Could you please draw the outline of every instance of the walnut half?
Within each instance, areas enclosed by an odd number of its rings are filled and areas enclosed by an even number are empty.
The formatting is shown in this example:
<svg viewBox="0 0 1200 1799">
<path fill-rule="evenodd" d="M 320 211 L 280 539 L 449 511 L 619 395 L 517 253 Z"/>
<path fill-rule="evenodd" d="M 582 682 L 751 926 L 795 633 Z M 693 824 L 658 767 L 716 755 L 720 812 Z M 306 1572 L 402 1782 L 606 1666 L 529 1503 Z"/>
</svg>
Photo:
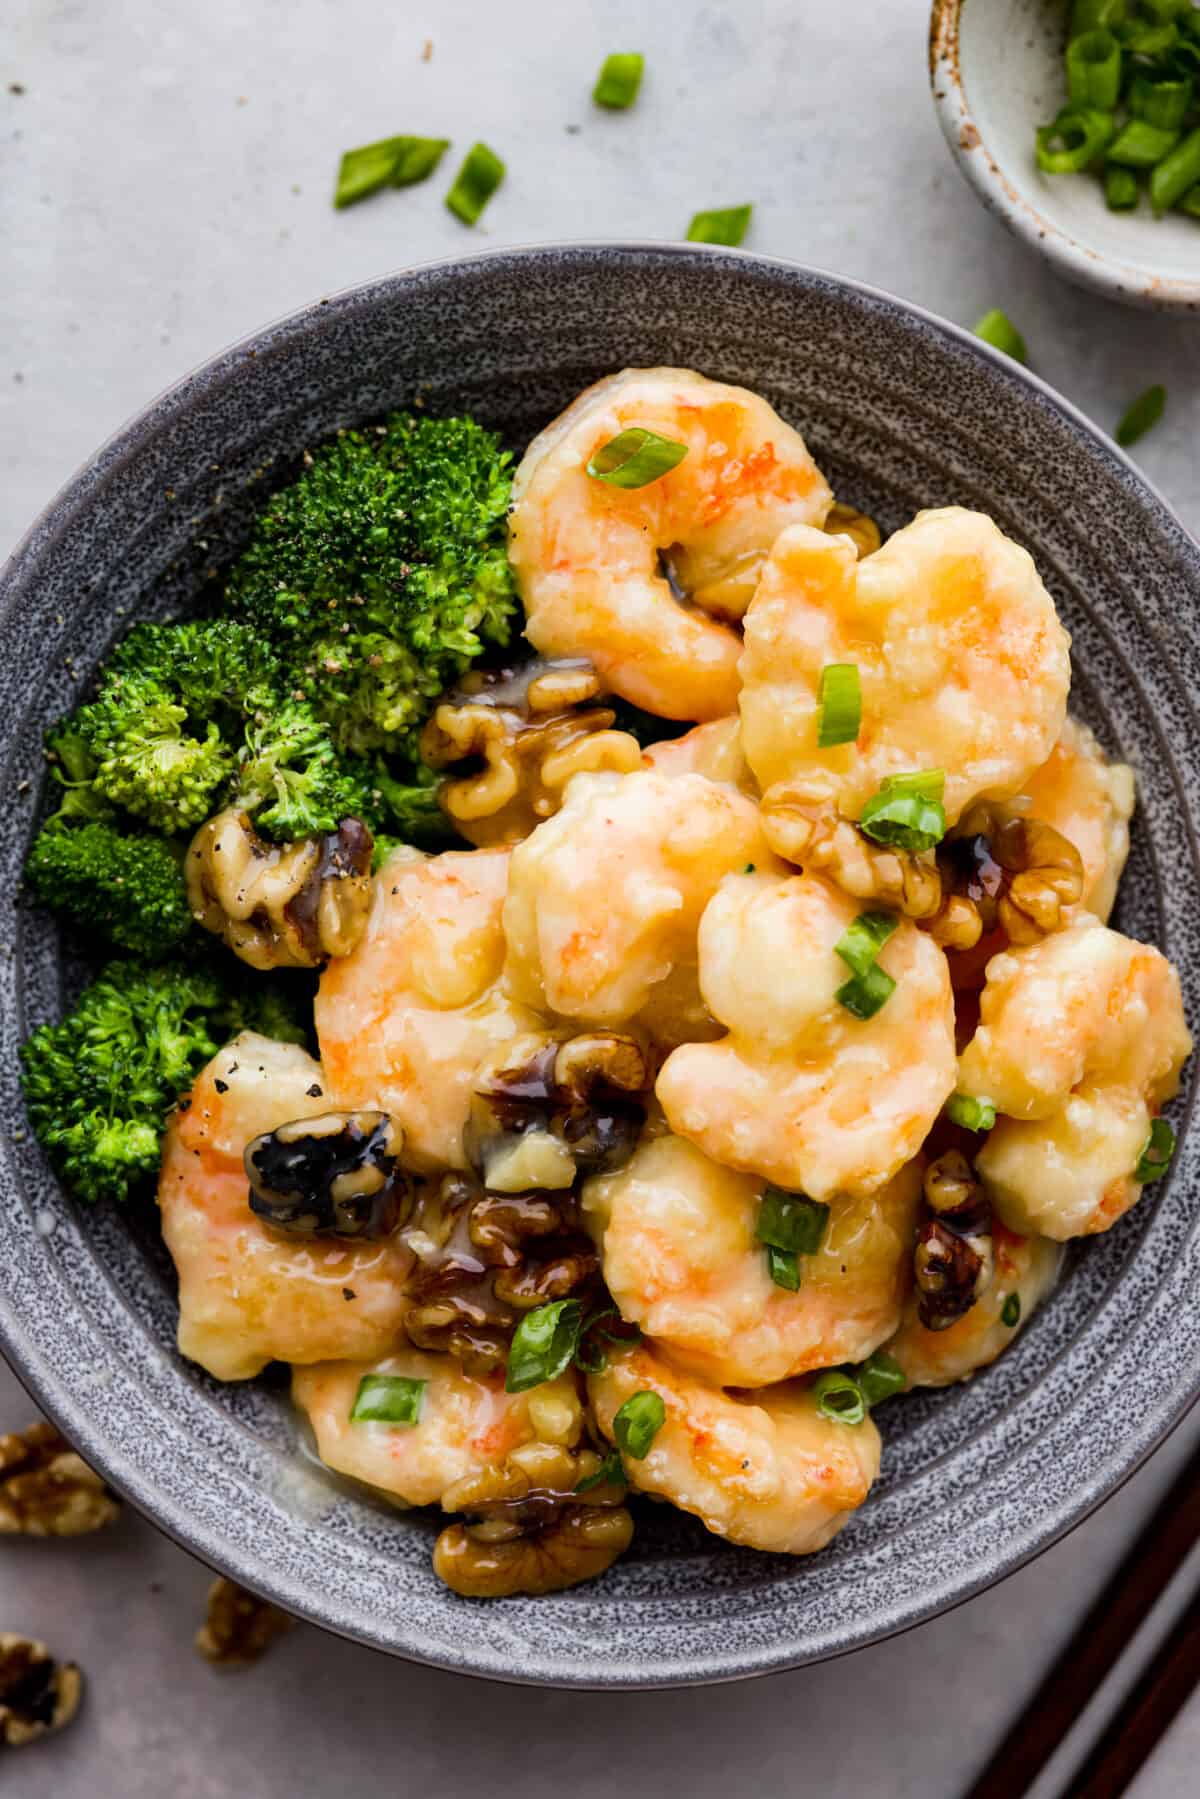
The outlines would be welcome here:
<svg viewBox="0 0 1200 1799">
<path fill-rule="evenodd" d="M 276 1638 L 289 1628 L 293 1621 L 288 1614 L 224 1577 L 220 1577 L 208 1588 L 206 1621 L 196 1634 L 193 1642 L 198 1653 L 215 1666 L 226 1668 L 244 1666 L 257 1661 Z"/>
<path fill-rule="evenodd" d="M 1084 882 L 1083 864 L 1077 848 L 1052 825 L 996 802 L 982 801 L 970 807 L 936 851 L 944 898 L 941 912 L 931 922 L 930 933 L 945 949 L 970 950 L 983 934 L 1000 927 L 1012 944 L 1029 944 L 1064 927 L 1069 911 L 1081 898 Z"/>
<path fill-rule="evenodd" d="M 853 822 L 841 817 L 822 783 L 780 782 L 766 789 L 760 810 L 765 835 L 776 854 L 810 872 L 820 873 L 856 899 L 876 901 L 914 919 L 932 918 L 942 903 L 942 882 L 932 852 L 915 854 L 872 842 Z"/>
<path fill-rule="evenodd" d="M 50 1423 L 39 1421 L 21 1432 L 0 1436 L 0 1534 L 22 1534 L 41 1537 L 65 1537 L 86 1534 L 108 1525 L 120 1515 L 120 1503 L 94 1471 L 77 1454 Z"/>
<path fill-rule="evenodd" d="M 946 1329 L 967 1313 L 992 1283 L 994 1268 L 991 1208 L 963 1154 L 951 1150 L 931 1163 L 924 1176 L 924 1195 L 929 1214 L 920 1230 L 914 1254 L 914 1269 L 918 1296 L 918 1315 L 925 1328 L 935 1331 Z"/>
<path fill-rule="evenodd" d="M 0 1747 L 19 1748 L 68 1724 L 77 1713 L 82 1693 L 82 1676 L 77 1664 L 56 1662 L 43 1642 L 13 1634 L 0 1634 Z"/>
</svg>

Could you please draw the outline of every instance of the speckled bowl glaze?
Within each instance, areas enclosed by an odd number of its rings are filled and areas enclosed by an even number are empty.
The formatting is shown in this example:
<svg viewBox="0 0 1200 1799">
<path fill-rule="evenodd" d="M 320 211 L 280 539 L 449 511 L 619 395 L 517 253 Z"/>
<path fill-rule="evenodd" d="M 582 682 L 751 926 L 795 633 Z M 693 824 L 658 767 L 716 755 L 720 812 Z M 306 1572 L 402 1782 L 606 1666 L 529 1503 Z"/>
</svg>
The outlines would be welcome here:
<svg viewBox="0 0 1200 1799">
<path fill-rule="evenodd" d="M 1034 554 L 1075 641 L 1075 705 L 1141 776 L 1141 800 L 1119 922 L 1165 948 L 1197 994 L 1200 643 L 1195 626 L 1200 550 L 1114 445 L 1037 380 L 955 328 L 874 291 L 787 264 L 692 247 L 584 246 L 513 251 L 405 272 L 320 303 L 222 354 L 157 401 L 99 452 L 34 527 L 0 580 L 0 688 L 7 816 L 0 887 L 0 1100 L 9 1128 L 0 1147 L 0 1340 L 33 1392 L 95 1465 L 162 1527 L 210 1563 L 315 1622 L 399 1655 L 508 1681 L 617 1688 L 720 1680 L 777 1670 L 856 1648 L 961 1602 L 1044 1548 L 1113 1491 L 1200 1391 L 1199 1137 L 1184 1137 L 1175 1168 L 1113 1232 L 1075 1251 L 1060 1289 L 1006 1356 L 967 1387 L 890 1402 L 879 1414 L 886 1445 L 883 1477 L 867 1505 L 822 1555 L 799 1562 L 732 1549 L 668 1508 L 643 1505 L 633 1551 L 600 1582 L 548 1598 L 481 1604 L 450 1595 L 429 1568 L 434 1519 L 377 1508 L 324 1475 L 304 1449 L 279 1380 L 221 1387 L 178 1357 L 170 1273 L 153 1231 L 110 1210 L 84 1212 L 65 1198 L 23 1127 L 16 1048 L 34 1025 L 59 1013 L 72 972 L 48 919 L 17 902 L 20 865 L 39 810 L 42 728 L 78 700 L 91 669 L 134 614 L 177 609 L 245 534 L 251 511 L 306 444 L 404 401 L 468 408 L 521 443 L 597 376 L 627 364 L 682 363 L 762 391 L 803 432 L 838 493 L 895 529 L 920 507 L 955 502 L 986 509 Z M 1195 1070 L 1176 1119 L 1187 1124 Z"/>
<path fill-rule="evenodd" d="M 1179 214 L 1155 221 L 1145 200 L 1135 214 L 1108 211 L 1101 182 L 1091 177 L 1047 177 L 1038 170 L 1034 153 L 1035 129 L 1053 119 L 1066 101 L 1063 56 L 1070 0 L 933 0 L 930 43 L 930 72 L 934 99 L 943 132 L 962 173 L 985 205 L 1070 281 L 1130 305 L 1188 313 L 1200 310 L 1200 226 Z"/>
</svg>

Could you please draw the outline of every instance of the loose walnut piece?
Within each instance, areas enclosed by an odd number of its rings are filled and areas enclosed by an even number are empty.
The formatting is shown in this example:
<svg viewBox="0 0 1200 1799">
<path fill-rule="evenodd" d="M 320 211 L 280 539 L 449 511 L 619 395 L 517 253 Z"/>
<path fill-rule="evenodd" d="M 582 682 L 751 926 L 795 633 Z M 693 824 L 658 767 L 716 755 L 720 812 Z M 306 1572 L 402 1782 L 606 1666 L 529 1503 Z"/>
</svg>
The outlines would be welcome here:
<svg viewBox="0 0 1200 1799">
<path fill-rule="evenodd" d="M 1069 909 L 1080 901 L 1085 881 L 1082 860 L 1075 846 L 1051 825 L 996 802 L 977 802 L 963 816 L 936 852 L 945 901 L 929 928 L 936 941 L 949 949 L 970 950 L 984 933 L 1000 927 L 1012 944 L 1029 944 L 1064 927 Z"/>
<path fill-rule="evenodd" d="M 249 1209 L 278 1230 L 299 1236 L 328 1235 L 350 1239 L 371 1239 L 389 1235 L 412 1208 L 412 1182 L 397 1162 L 404 1138 L 401 1126 L 385 1112 L 334 1112 L 288 1122 L 252 1139 L 244 1151 L 244 1164 L 250 1185 Z"/>
<path fill-rule="evenodd" d="M 481 757 L 482 768 L 444 780 L 438 794 L 441 805 L 467 840 L 479 846 L 517 842 L 559 809 L 566 784 L 576 773 L 606 771 L 629 773 L 641 766 L 641 749 L 633 735 L 612 729 L 617 714 L 609 707 L 590 704 L 601 695 L 601 684 L 589 662 L 573 661 L 533 661 L 516 670 L 475 671 L 441 701 L 423 730 L 420 750 L 431 767 L 448 769 Z"/>
<path fill-rule="evenodd" d="M 198 1653 L 215 1666 L 229 1668 L 248 1665 L 258 1660 L 274 1639 L 287 1630 L 293 1621 L 289 1615 L 224 1577 L 219 1577 L 208 1590 L 206 1622 L 195 1634 L 194 1643 Z"/>
<path fill-rule="evenodd" d="M 195 918 L 205 929 L 221 937 L 241 960 L 258 969 L 321 966 L 328 958 L 348 956 L 364 932 L 371 902 L 371 832 L 359 820 L 347 818 L 329 835 L 275 845 L 257 835 L 247 814 L 230 807 L 206 822 L 191 841 L 185 863 L 188 898 Z"/>
<path fill-rule="evenodd" d="M 924 1196 L 930 1215 L 922 1225 L 913 1257 L 920 1323 L 934 1332 L 950 1327 L 970 1309 L 988 1288 L 993 1277 L 992 1210 L 963 1154 L 951 1150 L 931 1163 L 924 1176 Z"/>
<path fill-rule="evenodd" d="M 803 866 L 806 871 L 821 873 L 854 898 L 879 902 L 917 920 L 933 917 L 942 903 L 942 886 L 933 853 L 914 854 L 871 842 L 852 821 L 841 818 L 821 788 L 785 782 L 769 787 L 763 797 L 761 811 L 764 832 L 772 848 L 787 861 Z"/>
<path fill-rule="evenodd" d="M 69 1537 L 88 1533 L 109 1525 L 120 1515 L 120 1503 L 94 1471 L 88 1467 L 50 1423 L 38 1422 L 21 1432 L 0 1436 L 0 1534 L 22 1534 L 41 1537 Z"/>
<path fill-rule="evenodd" d="M 68 1724 L 77 1713 L 82 1693 L 82 1676 L 76 1663 L 56 1663 L 44 1643 L 14 1634 L 0 1634 L 0 1747 L 18 1748 Z"/>
<path fill-rule="evenodd" d="M 879 526 L 872 518 L 845 504 L 835 503 L 828 514 L 823 528 L 827 533 L 848 535 L 854 543 L 860 560 L 879 549 L 882 539 Z"/>
</svg>

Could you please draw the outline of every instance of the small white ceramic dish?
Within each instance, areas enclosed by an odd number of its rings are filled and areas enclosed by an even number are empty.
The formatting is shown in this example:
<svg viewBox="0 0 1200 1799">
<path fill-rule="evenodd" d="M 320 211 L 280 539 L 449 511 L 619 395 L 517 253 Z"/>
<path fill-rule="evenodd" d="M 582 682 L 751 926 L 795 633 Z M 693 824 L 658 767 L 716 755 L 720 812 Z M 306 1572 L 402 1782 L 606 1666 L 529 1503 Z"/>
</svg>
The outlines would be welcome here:
<svg viewBox="0 0 1200 1799">
<path fill-rule="evenodd" d="M 961 171 L 984 203 L 1069 280 L 1127 304 L 1173 311 L 1200 311 L 1200 223 L 1181 215 L 1155 220 L 1145 199 L 1136 213 L 1113 213 L 1106 208 L 1101 182 L 1088 176 L 1043 176 L 1034 157 L 1035 128 L 1052 120 L 1065 101 L 1063 61 L 1068 7 L 1065 0 L 933 0 L 930 43 L 931 84 L 941 126 Z"/>
</svg>

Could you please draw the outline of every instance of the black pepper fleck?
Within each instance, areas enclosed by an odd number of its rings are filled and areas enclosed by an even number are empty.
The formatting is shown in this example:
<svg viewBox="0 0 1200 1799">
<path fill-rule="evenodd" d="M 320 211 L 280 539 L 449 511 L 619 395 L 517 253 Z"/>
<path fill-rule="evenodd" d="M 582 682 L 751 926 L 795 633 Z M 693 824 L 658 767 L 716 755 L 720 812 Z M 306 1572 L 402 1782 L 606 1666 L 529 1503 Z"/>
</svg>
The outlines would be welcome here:
<svg viewBox="0 0 1200 1799">
<path fill-rule="evenodd" d="M 219 1079 L 214 1079 L 214 1084 L 215 1090 L 222 1095 L 228 1091 L 228 1083 Z"/>
</svg>

